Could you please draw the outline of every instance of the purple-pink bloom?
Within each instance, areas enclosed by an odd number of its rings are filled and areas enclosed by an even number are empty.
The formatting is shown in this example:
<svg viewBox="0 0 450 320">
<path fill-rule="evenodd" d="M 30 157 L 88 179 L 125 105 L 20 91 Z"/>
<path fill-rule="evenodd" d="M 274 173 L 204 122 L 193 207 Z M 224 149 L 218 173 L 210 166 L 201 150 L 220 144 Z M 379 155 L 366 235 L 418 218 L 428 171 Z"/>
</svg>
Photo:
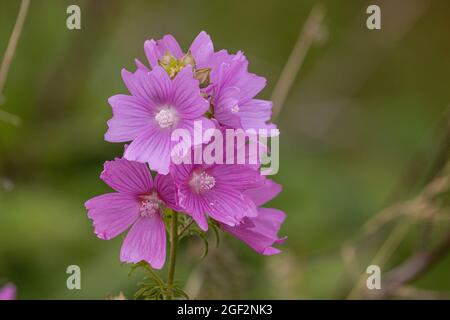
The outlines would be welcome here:
<svg viewBox="0 0 450 320">
<path fill-rule="evenodd" d="M 266 79 L 248 72 L 248 61 L 241 51 L 234 55 L 229 54 L 224 50 L 215 53 L 210 60 L 211 70 L 211 86 L 207 89 L 211 96 L 211 101 L 214 107 L 214 117 L 223 125 L 234 128 L 253 129 L 261 129 L 274 128 L 273 124 L 267 124 L 271 117 L 272 109 L 272 102 L 267 100 L 253 99 L 266 85 Z"/>
<path fill-rule="evenodd" d="M 0 300 L 15 300 L 16 298 L 16 289 L 15 285 L 11 283 L 7 283 L 6 285 L 1 288 L 0 289 Z"/>
<path fill-rule="evenodd" d="M 258 215 L 255 217 L 246 217 L 240 225 L 233 227 L 223 224 L 221 224 L 221 228 L 244 242 L 260 254 L 267 255 L 272 255 L 282 252 L 278 249 L 273 247 L 274 244 L 282 244 L 285 240 L 285 238 L 279 238 L 277 234 L 286 216 L 285 213 L 280 210 L 271 208 L 258 208 Z"/>
<path fill-rule="evenodd" d="M 171 150 L 176 143 L 170 140 L 173 130 L 180 128 L 186 129 L 193 137 L 194 121 L 201 121 L 205 130 L 215 125 L 202 115 L 209 109 L 209 103 L 201 95 L 198 81 L 194 78 L 191 66 L 187 64 L 172 80 L 162 67 L 156 66 L 149 72 L 138 69 L 134 74 L 123 69 L 122 77 L 131 95 L 125 95 L 121 94 L 110 97 L 109 102 L 113 110 L 113 116 L 108 122 L 109 129 L 105 135 L 105 139 L 110 142 L 123 142 L 132 141 L 124 153 L 124 158 L 129 160 L 148 163 L 151 169 L 166 175 L 169 171 Z"/>
<path fill-rule="evenodd" d="M 210 165 L 200 164 L 183 164 L 172 164 L 171 171 L 177 190 L 176 196 L 179 204 L 184 210 L 188 214 L 195 220 L 201 229 L 206 231 L 208 228 L 207 216 L 217 221 L 230 226 L 234 226 L 240 224 L 243 218 L 256 216 L 257 212 L 256 206 L 250 197 L 245 194 L 246 189 L 258 183 L 261 179 L 260 173 L 249 166 L 243 165 L 214 164 Z"/>
<path fill-rule="evenodd" d="M 233 227 L 224 224 L 220 224 L 222 229 L 244 242 L 260 254 L 267 255 L 272 255 L 282 252 L 278 249 L 273 247 L 274 244 L 281 244 L 285 242 L 286 237 L 280 238 L 278 235 L 279 230 L 286 216 L 285 213 L 277 209 L 269 208 L 258 208 L 258 213 L 256 217 L 245 217 L 241 224 Z M 251 198 L 255 204 L 259 206 L 264 204 L 277 196 L 281 189 L 280 185 L 268 179 L 264 179 L 260 184 L 246 190 L 245 194 Z"/>
<path fill-rule="evenodd" d="M 112 239 L 130 228 L 121 249 L 120 258 L 122 262 L 137 263 L 143 260 L 147 262 L 155 269 L 160 269 L 164 265 L 166 252 L 166 242 L 165 227 L 162 215 L 165 206 L 176 210 L 180 208 L 176 205 L 174 184 L 170 175 L 156 175 L 154 182 L 146 164 L 121 159 L 105 162 L 101 179 L 117 192 L 97 196 L 85 203 L 88 213 L 88 217 L 93 220 L 94 229 L 96 234 L 100 239 L 107 240 Z"/>
</svg>

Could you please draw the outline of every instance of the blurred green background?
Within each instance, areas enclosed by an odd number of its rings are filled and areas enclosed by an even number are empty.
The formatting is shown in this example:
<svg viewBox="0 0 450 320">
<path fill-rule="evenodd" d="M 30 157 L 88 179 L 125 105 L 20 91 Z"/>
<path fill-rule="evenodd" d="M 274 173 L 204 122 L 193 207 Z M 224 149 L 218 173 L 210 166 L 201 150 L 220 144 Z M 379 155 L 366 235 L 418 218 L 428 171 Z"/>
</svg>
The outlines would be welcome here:
<svg viewBox="0 0 450 320">
<path fill-rule="evenodd" d="M 368 240 L 359 238 L 363 224 L 388 204 L 414 195 L 416 183 L 425 175 L 440 144 L 440 124 L 450 102 L 449 78 L 450 72 L 450 1 L 322 1 L 326 9 L 324 40 L 310 50 L 277 121 L 282 133 L 280 141 L 280 171 L 273 179 L 283 184 L 283 193 L 269 205 L 283 210 L 289 215 L 280 234 L 289 236 L 282 255 L 263 258 L 233 238 L 223 237 L 218 250 L 211 248 L 210 255 L 201 261 L 202 245 L 196 238 L 183 242 L 176 277 L 195 298 L 343 298 L 387 234 L 382 231 Z M 129 266 L 120 264 L 119 253 L 122 237 L 107 242 L 96 238 L 83 205 L 85 200 L 110 190 L 98 177 L 104 161 L 120 155 L 123 145 L 106 143 L 103 138 L 111 111 L 106 98 L 126 90 L 119 75 L 122 68 L 133 69 L 135 56 L 144 61 L 143 43 L 147 39 L 173 34 L 185 49 L 202 29 L 211 35 L 216 49 L 243 50 L 250 61 L 250 70 L 268 78 L 268 85 L 260 97 L 269 98 L 280 73 L 315 2 L 294 0 L 160 1 L 118 1 L 41 0 L 32 1 L 5 88 L 2 109 L 21 118 L 19 126 L 0 120 L 0 285 L 9 279 L 17 285 L 19 299 L 100 299 L 123 292 L 131 298 L 144 274 L 139 271 L 128 278 Z M 450 290 L 449 261 L 448 256 L 414 285 L 425 290 Z M 20 1 L 0 1 L 0 57 L 5 50 L 19 9 Z M 413 227 L 388 264 L 394 265 L 415 251 L 417 233 Z M 366 28 L 366 6 L 379 3 L 382 10 L 382 31 L 371 31 Z M 82 274 L 82 291 L 66 289 L 66 267 L 73 264 L 80 265 Z M 82 13 L 82 30 L 66 29 L 66 7 L 78 3 Z M 346 243 L 364 247 L 356 251 L 356 271 L 348 268 L 342 253 Z M 448 220 L 439 227 L 448 228 Z"/>
</svg>

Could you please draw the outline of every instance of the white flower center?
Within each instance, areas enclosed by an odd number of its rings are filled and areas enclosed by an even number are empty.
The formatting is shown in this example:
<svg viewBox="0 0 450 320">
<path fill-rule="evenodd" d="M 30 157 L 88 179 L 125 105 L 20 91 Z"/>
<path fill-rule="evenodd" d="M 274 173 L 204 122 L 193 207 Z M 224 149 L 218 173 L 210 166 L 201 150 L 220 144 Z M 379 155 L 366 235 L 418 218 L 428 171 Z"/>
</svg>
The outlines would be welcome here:
<svg viewBox="0 0 450 320">
<path fill-rule="evenodd" d="M 177 120 L 177 111 L 172 108 L 168 106 L 163 106 L 165 107 L 161 108 L 159 112 L 155 115 L 155 119 L 158 125 L 162 128 L 172 127 L 176 122 Z"/>
<path fill-rule="evenodd" d="M 198 193 L 210 190 L 211 189 L 215 186 L 216 181 L 214 177 L 203 171 L 204 172 L 194 172 L 191 177 L 189 184 L 194 191 Z"/>
<path fill-rule="evenodd" d="M 158 197 L 156 193 L 151 193 L 153 194 L 145 195 L 141 196 L 141 200 L 140 215 L 142 217 L 151 217 L 151 216 L 160 212 L 160 210 L 164 204 Z"/>
<path fill-rule="evenodd" d="M 231 112 L 234 113 L 236 113 L 240 111 L 239 105 L 235 104 L 237 105 L 235 105 L 231 108 Z"/>
</svg>

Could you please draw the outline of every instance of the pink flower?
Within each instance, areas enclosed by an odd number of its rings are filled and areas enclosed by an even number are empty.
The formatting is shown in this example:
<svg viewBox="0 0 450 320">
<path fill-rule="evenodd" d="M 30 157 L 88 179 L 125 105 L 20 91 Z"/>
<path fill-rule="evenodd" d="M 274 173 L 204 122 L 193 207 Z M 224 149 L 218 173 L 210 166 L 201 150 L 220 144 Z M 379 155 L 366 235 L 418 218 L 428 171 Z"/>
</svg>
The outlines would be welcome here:
<svg viewBox="0 0 450 320">
<path fill-rule="evenodd" d="M 109 129 L 105 135 L 105 139 L 110 142 L 121 142 L 132 141 L 124 153 L 124 158 L 129 160 L 148 163 L 151 169 L 166 175 L 169 171 L 171 151 L 175 144 L 171 139 L 172 131 L 179 128 L 187 129 L 193 136 L 194 126 L 194 121 L 201 121 L 205 130 L 215 125 L 202 115 L 209 109 L 209 103 L 200 95 L 199 82 L 193 77 L 192 68 L 188 65 L 178 72 L 173 81 L 162 67 L 156 66 L 149 72 L 138 69 L 134 74 L 123 69 L 122 77 L 131 95 L 115 95 L 108 99 L 113 111 L 113 116 L 108 122 Z"/>
<path fill-rule="evenodd" d="M 223 125 L 234 128 L 253 129 L 259 129 L 274 128 L 273 124 L 267 124 L 271 117 L 272 109 L 272 102 L 253 98 L 266 86 L 266 79 L 248 72 L 248 62 L 243 53 L 239 52 L 234 55 L 230 55 L 224 49 L 214 54 L 211 60 L 211 86 L 207 89 L 211 96 L 211 101 L 214 107 L 214 117 Z"/>
<path fill-rule="evenodd" d="M 164 208 L 168 207 L 176 210 L 180 208 L 176 206 L 174 185 L 170 175 L 157 175 L 153 181 L 148 167 L 144 164 L 123 159 L 117 159 L 105 163 L 101 179 L 117 192 L 97 196 L 85 203 L 88 213 L 88 217 L 93 220 L 95 232 L 100 239 L 107 240 L 111 239 L 122 233 L 131 226 L 122 246 L 120 257 L 122 262 L 137 263 L 143 260 L 148 262 L 154 269 L 160 269 L 164 265 L 166 252 L 166 239 L 164 222 L 162 217 Z"/>
<path fill-rule="evenodd" d="M 208 230 L 208 225 L 207 216 L 226 225 L 233 226 L 240 224 L 243 218 L 249 216 L 256 216 L 257 213 L 255 204 L 250 197 L 245 194 L 245 190 L 251 186 L 253 186 L 261 180 L 259 172 L 249 166 L 243 165 L 214 164 L 210 165 L 192 164 L 173 164 L 171 168 L 171 173 L 176 184 L 178 204 L 183 207 L 185 212 L 192 216 L 202 230 Z"/>
<path fill-rule="evenodd" d="M 222 229 L 244 242 L 260 254 L 265 255 L 272 255 L 282 252 L 278 249 L 273 247 L 274 244 L 283 244 L 287 237 L 279 238 L 278 235 L 279 230 L 286 216 L 285 213 L 277 209 L 267 208 L 258 208 L 258 213 L 256 217 L 248 217 L 244 218 L 241 224 L 231 227 L 225 224 L 220 224 Z M 256 205 L 262 205 L 276 196 L 281 190 L 281 186 L 266 178 L 258 187 L 246 191 L 246 195 L 253 199 Z"/>
<path fill-rule="evenodd" d="M 279 238 L 277 234 L 285 217 L 285 213 L 279 210 L 270 208 L 258 208 L 258 216 L 252 218 L 246 217 L 240 225 L 233 227 L 223 224 L 221 224 L 222 229 L 226 231 L 242 241 L 259 253 L 263 255 L 272 255 L 282 252 L 278 249 L 273 247 L 274 244 L 284 244 L 285 238 Z"/>
<path fill-rule="evenodd" d="M 1 288 L 0 289 L 0 300 L 15 300 L 16 298 L 16 289 L 15 285 L 11 283 L 7 283 L 6 285 Z"/>
</svg>

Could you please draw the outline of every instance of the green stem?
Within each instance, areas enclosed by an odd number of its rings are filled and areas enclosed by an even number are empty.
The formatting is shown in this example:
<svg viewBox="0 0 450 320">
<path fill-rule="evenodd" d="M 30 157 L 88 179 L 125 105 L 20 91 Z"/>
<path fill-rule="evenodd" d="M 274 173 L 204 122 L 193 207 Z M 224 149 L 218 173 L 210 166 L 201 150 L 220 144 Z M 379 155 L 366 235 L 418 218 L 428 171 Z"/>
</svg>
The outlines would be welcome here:
<svg viewBox="0 0 450 320">
<path fill-rule="evenodd" d="M 176 258 L 176 254 L 178 239 L 178 213 L 173 210 L 171 218 L 171 224 L 170 241 L 171 245 L 170 250 L 170 256 L 168 274 L 168 278 L 167 283 L 169 290 L 168 294 L 166 296 L 167 301 L 173 299 L 173 287 L 175 270 Z"/>
<path fill-rule="evenodd" d="M 152 268 L 149 264 L 145 264 L 145 267 L 147 270 L 158 283 L 159 285 L 163 286 L 164 284 L 164 282 L 159 276 Z"/>
</svg>

